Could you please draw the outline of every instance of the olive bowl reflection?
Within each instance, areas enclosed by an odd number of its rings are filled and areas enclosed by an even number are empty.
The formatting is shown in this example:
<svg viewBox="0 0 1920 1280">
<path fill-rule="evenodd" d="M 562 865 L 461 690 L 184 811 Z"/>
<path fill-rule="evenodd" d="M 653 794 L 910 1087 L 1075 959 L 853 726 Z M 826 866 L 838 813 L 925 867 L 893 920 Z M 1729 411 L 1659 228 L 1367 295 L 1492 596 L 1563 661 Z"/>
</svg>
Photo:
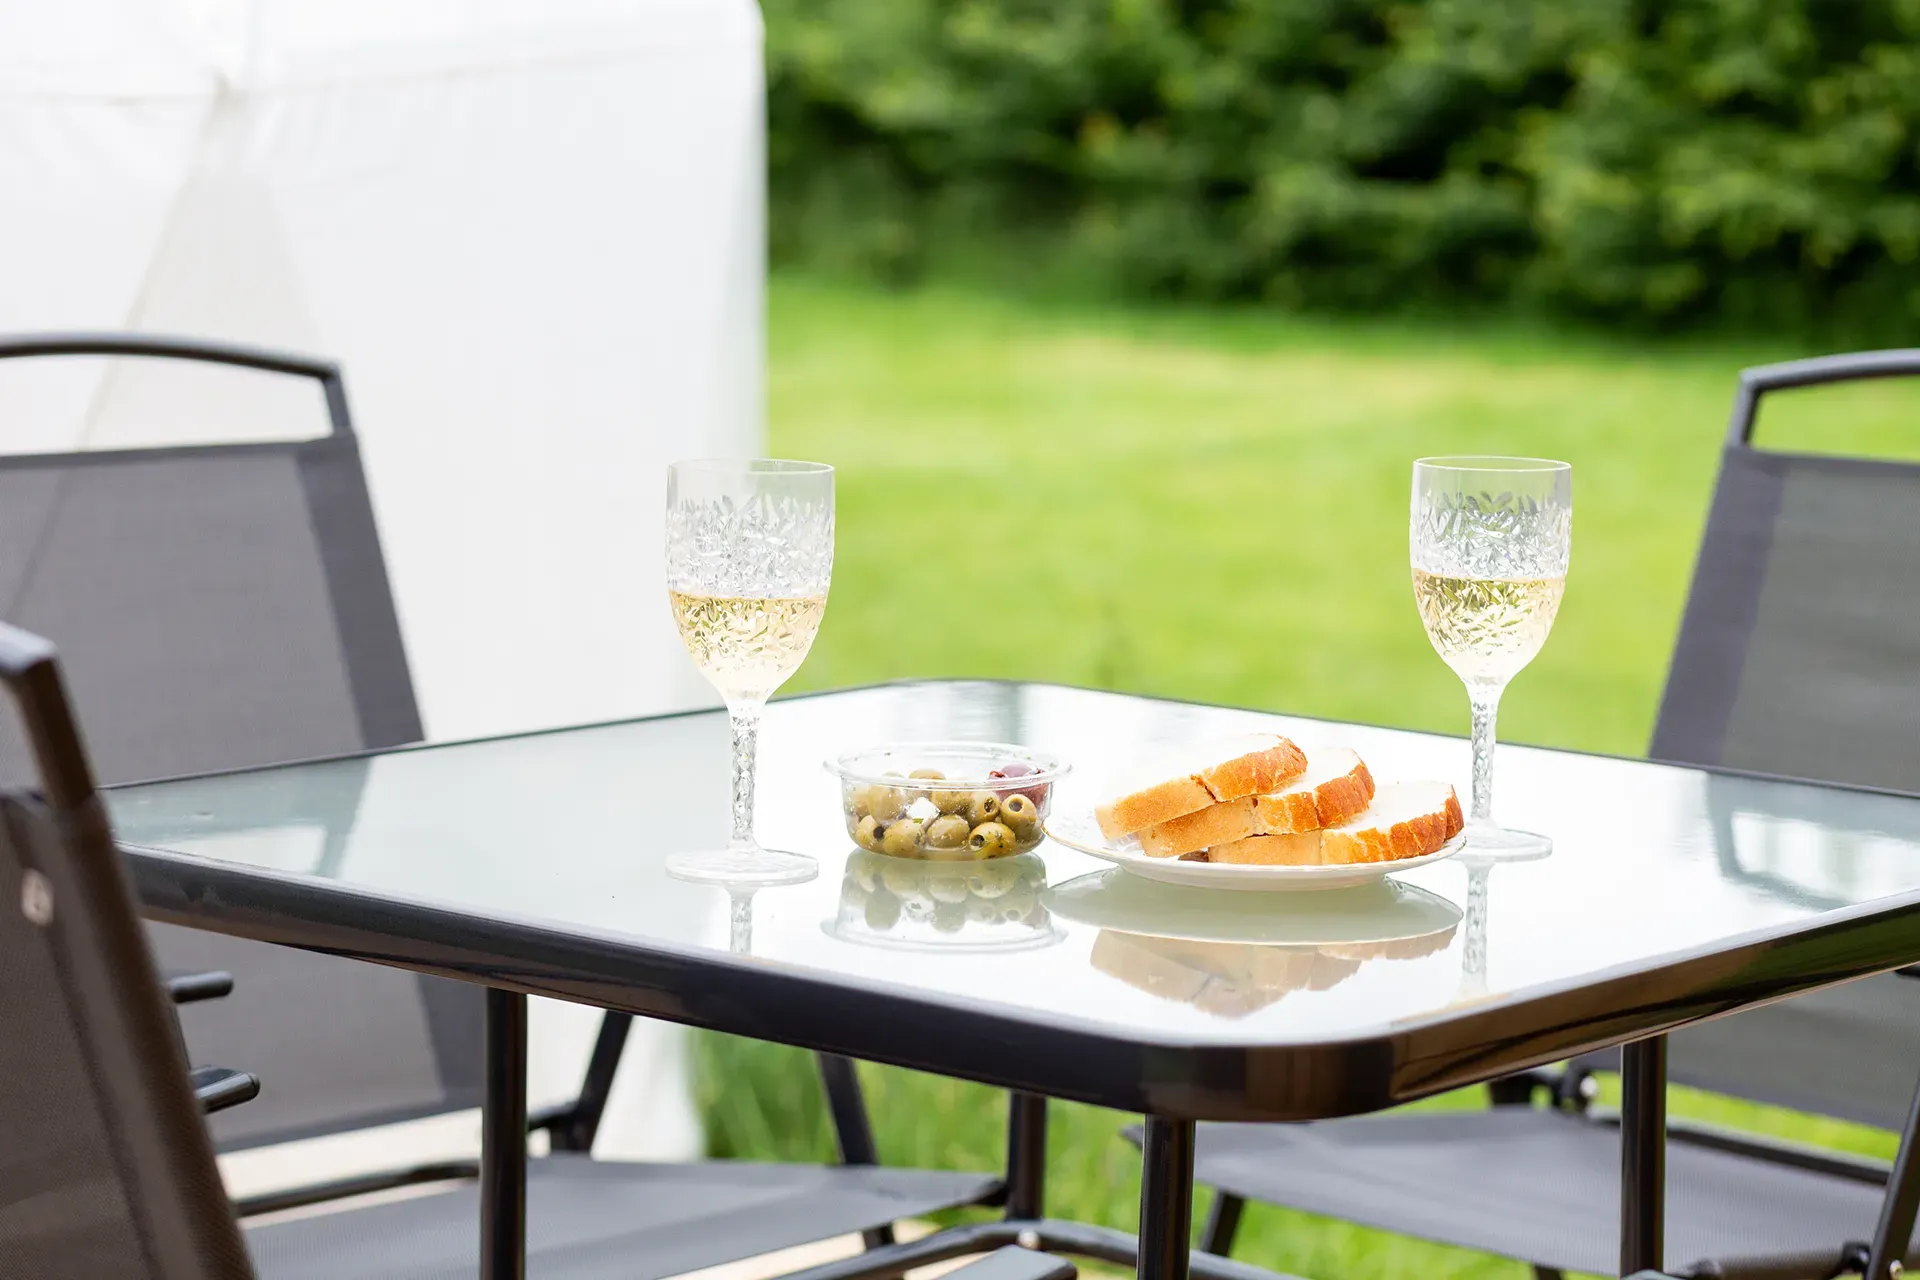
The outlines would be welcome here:
<svg viewBox="0 0 1920 1280">
<path fill-rule="evenodd" d="M 973 951 L 1019 950 L 1052 945 L 1064 936 L 1040 898 L 1046 886 L 1045 864 L 1039 857 L 1026 854 L 975 861 L 927 861 L 892 857 L 856 850 L 849 853 L 835 917 L 823 925 L 829 935 L 851 943 L 906 949 Z"/>
</svg>

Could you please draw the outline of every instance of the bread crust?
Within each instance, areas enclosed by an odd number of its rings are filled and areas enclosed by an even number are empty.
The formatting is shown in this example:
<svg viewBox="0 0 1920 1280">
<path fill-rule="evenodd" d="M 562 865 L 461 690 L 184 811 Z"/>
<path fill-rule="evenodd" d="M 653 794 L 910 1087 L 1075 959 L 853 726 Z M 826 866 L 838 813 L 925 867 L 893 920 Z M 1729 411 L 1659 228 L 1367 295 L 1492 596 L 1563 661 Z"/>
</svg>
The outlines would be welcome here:
<svg viewBox="0 0 1920 1280">
<path fill-rule="evenodd" d="M 1389 818 L 1370 809 L 1337 826 L 1322 830 L 1280 835 L 1257 834 L 1210 847 L 1206 859 L 1211 862 L 1250 865 L 1298 866 L 1339 865 L 1392 861 L 1435 853 L 1464 828 L 1464 816 L 1455 791 L 1446 786 L 1444 795 L 1413 813 Z M 1382 797 L 1397 805 L 1398 795 Z"/>
<path fill-rule="evenodd" d="M 1455 791 L 1448 786 L 1443 801 L 1435 807 L 1391 821 L 1369 823 L 1370 814 L 1363 814 L 1344 825 L 1322 831 L 1322 865 L 1384 862 L 1423 856 L 1436 852 L 1464 828 L 1464 816 Z"/>
<path fill-rule="evenodd" d="M 1376 790 L 1372 776 L 1358 755 L 1344 748 L 1332 750 L 1334 773 L 1315 779 L 1316 767 L 1328 757 L 1307 753 L 1307 769 L 1276 791 L 1224 802 L 1145 828 L 1137 833 L 1144 851 L 1153 857 L 1180 857 L 1257 835 L 1293 835 L 1344 822 L 1366 810 Z"/>
<path fill-rule="evenodd" d="M 1189 815 L 1221 802 L 1235 800 L 1278 788 L 1306 770 L 1306 754 L 1290 740 L 1275 734 L 1247 734 L 1246 748 L 1191 772 L 1174 775 L 1129 792 L 1095 807 L 1095 818 L 1104 836 L 1111 841 Z"/>
<path fill-rule="evenodd" d="M 1289 739 L 1272 734 L 1273 744 L 1264 750 L 1251 752 L 1201 771 L 1197 776 L 1216 802 L 1224 802 L 1274 791 L 1306 771 L 1307 763 L 1304 751 Z"/>
<path fill-rule="evenodd" d="M 1365 762 L 1356 756 L 1352 768 L 1309 787 L 1300 784 L 1258 797 L 1255 802 L 1255 834 L 1277 835 L 1296 834 L 1341 824 L 1365 811 L 1371 802 L 1376 790 L 1375 782 Z"/>
</svg>

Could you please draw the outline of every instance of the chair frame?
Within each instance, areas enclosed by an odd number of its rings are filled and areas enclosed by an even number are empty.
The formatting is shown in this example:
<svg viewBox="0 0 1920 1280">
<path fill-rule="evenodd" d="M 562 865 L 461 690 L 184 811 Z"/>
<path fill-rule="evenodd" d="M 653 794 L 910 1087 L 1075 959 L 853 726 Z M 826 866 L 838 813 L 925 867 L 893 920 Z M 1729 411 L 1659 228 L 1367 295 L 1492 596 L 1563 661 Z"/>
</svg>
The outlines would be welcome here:
<svg viewBox="0 0 1920 1280">
<path fill-rule="evenodd" d="M 76 1027 L 87 1045 L 95 1092 L 104 1108 L 134 1223 L 153 1274 L 161 1280 L 252 1280 L 244 1245 L 218 1182 L 211 1145 L 187 1087 L 187 1065 L 123 876 L 51 644 L 0 624 L 0 678 L 19 705 L 29 747 L 40 769 L 41 797 L 0 796 L 0 811 L 19 842 L 24 864 L 50 888 L 51 913 L 41 923 L 54 949 Z M 156 998 L 142 1001 L 123 998 L 128 983 L 150 987 Z"/>
</svg>

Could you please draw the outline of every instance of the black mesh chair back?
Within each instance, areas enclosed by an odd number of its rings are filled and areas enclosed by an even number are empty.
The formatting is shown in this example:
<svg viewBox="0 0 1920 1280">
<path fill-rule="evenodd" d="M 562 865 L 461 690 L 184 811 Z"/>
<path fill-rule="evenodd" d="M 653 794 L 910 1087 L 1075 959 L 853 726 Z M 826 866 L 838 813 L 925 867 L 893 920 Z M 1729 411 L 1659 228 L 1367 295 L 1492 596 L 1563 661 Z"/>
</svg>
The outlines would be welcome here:
<svg viewBox="0 0 1920 1280">
<path fill-rule="evenodd" d="M 252 1275 L 187 1078 L 185 1063 L 88 770 L 50 646 L 23 632 L 0 626 L 0 669 L 43 774 L 41 793 L 0 792 L 0 1111 L 0 1280 L 249 1280 Z"/>
<path fill-rule="evenodd" d="M 1761 398 L 1770 391 L 1920 373 L 1920 351 L 1885 351 L 1764 366 L 1743 371 L 1705 532 L 1650 751 L 1654 759 L 1858 786 L 1920 792 L 1920 465 L 1774 452 L 1754 447 L 1753 430 Z M 1684 1031 L 1671 1038 L 1670 1072 L 1676 1081 L 1899 1130 L 1920 1079 L 1920 980 L 1888 975 L 1798 998 Z M 1810 890 L 1738 863 L 1734 824 L 1743 807 L 1738 779 L 1709 779 L 1708 803 L 1724 872 L 1768 893 L 1805 894 Z M 1792 812 L 1747 815 L 1791 824 Z"/>
<path fill-rule="evenodd" d="M 55 638 L 101 779 L 109 784 L 259 765 L 417 742 L 421 725 L 341 375 L 331 363 L 255 350 L 125 334 L 0 339 L 0 363 L 19 357 L 126 356 L 186 360 L 311 380 L 325 408 L 326 433 L 312 439 L 0 458 L 0 617 Z M 477 988 L 396 970 L 170 926 L 154 926 L 150 934 L 163 972 L 226 970 L 236 976 L 233 996 L 183 1011 L 194 1059 L 243 1065 L 263 1080 L 258 1100 L 211 1118 L 219 1146 L 228 1150 L 479 1105 L 483 998 Z M 26 754 L 0 735 L 0 780 L 16 780 Z"/>
<path fill-rule="evenodd" d="M 1906 463 L 1773 452 L 1754 447 L 1751 432 L 1765 392 L 1859 379 L 1920 373 L 1920 351 L 1887 351 L 1765 366 L 1744 372 L 1651 750 L 1652 757 L 1853 785 L 1920 791 L 1920 516 L 1920 466 Z"/>
</svg>

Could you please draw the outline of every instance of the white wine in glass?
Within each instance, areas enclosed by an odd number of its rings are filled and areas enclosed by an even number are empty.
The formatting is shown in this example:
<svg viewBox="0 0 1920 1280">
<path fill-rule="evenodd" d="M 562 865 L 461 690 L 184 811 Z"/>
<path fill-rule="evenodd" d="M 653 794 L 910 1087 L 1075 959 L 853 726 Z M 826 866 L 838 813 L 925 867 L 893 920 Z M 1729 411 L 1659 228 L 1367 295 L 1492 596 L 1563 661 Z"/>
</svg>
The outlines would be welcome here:
<svg viewBox="0 0 1920 1280">
<path fill-rule="evenodd" d="M 797 883 L 817 875 L 817 863 L 806 855 L 763 848 L 754 837 L 754 792 L 757 733 L 765 702 L 802 664 L 823 618 L 831 576 L 834 533 L 833 469 L 823 464 L 775 460 L 675 462 L 668 471 L 666 558 L 669 602 L 682 638 L 697 667 L 727 702 L 732 739 L 731 834 L 726 848 L 678 854 L 669 859 L 668 872 L 681 879 L 739 887 Z"/>
<path fill-rule="evenodd" d="M 1563 596 L 1569 559 L 1572 508 L 1570 464 L 1542 459 L 1487 457 L 1424 458 L 1414 464 L 1410 544 L 1414 593 L 1420 614 L 1434 649 L 1466 684 L 1472 710 L 1472 796 L 1466 847 L 1483 855 L 1537 855 L 1551 847 L 1547 837 L 1502 829 L 1492 818 L 1492 766 L 1498 705 L 1507 683 L 1539 653 L 1551 629 Z"/>
</svg>

